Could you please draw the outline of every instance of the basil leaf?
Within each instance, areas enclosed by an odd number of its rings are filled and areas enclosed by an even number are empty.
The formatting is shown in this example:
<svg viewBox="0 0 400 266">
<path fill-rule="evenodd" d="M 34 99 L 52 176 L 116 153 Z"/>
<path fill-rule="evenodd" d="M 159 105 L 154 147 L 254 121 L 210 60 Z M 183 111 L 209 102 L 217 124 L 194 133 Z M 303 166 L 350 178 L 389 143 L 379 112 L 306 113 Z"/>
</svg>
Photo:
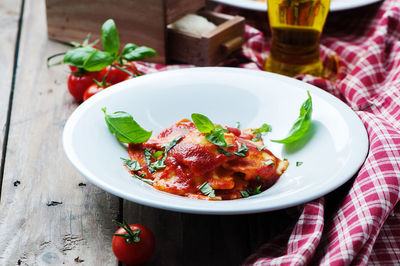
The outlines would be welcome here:
<svg viewBox="0 0 400 266">
<path fill-rule="evenodd" d="M 103 24 L 102 29 L 102 43 L 105 51 L 109 53 L 113 56 L 115 57 L 118 53 L 120 44 L 119 40 L 119 36 L 116 27 L 114 20 L 110 19 L 109 19 Z"/>
<path fill-rule="evenodd" d="M 86 60 L 83 64 L 83 68 L 88 71 L 99 71 L 112 64 L 115 59 L 115 57 L 110 54 L 111 53 L 101 51 L 96 49 L 95 50 Z"/>
<path fill-rule="evenodd" d="M 243 198 L 246 198 L 250 196 L 256 195 L 261 193 L 261 185 L 259 186 L 255 189 L 249 188 L 248 189 L 243 191 L 239 191 Z"/>
<path fill-rule="evenodd" d="M 120 159 L 122 160 L 129 170 L 136 171 L 141 170 L 139 169 L 143 169 L 142 168 L 139 163 L 138 161 L 126 159 L 121 157 Z"/>
<path fill-rule="evenodd" d="M 252 130 L 253 135 L 254 134 L 259 133 L 270 132 L 272 129 L 273 128 L 269 125 L 265 123 L 260 127 L 260 128 Z"/>
<path fill-rule="evenodd" d="M 191 116 L 192 120 L 199 132 L 204 133 L 210 133 L 215 127 L 214 125 L 209 118 L 201 114 L 195 113 L 194 112 Z"/>
<path fill-rule="evenodd" d="M 233 154 L 228 152 L 223 149 L 219 147 L 216 149 L 221 153 L 229 157 L 233 156 Z"/>
<path fill-rule="evenodd" d="M 236 151 L 233 153 L 238 156 L 245 157 L 246 155 L 245 153 L 249 150 L 246 145 L 245 143 L 242 143 L 240 148 Z"/>
<path fill-rule="evenodd" d="M 240 191 L 240 195 L 241 194 L 243 198 L 246 198 L 250 196 L 248 192 L 245 190 L 244 191 Z"/>
<path fill-rule="evenodd" d="M 121 53 L 121 56 L 123 56 L 136 49 L 137 47 L 138 49 L 138 46 L 132 43 L 127 43 L 124 47 Z"/>
<path fill-rule="evenodd" d="M 153 158 L 157 158 L 162 155 L 163 155 L 164 152 L 162 151 L 158 151 L 153 154 L 152 155 Z"/>
<path fill-rule="evenodd" d="M 312 99 L 310 95 L 309 91 L 307 91 L 308 95 L 308 99 L 303 103 L 301 107 L 299 116 L 297 120 L 296 120 L 289 133 L 289 136 L 281 140 L 270 140 L 273 142 L 281 143 L 285 144 L 292 143 L 300 139 L 305 135 L 309 128 L 311 123 L 312 107 Z"/>
<path fill-rule="evenodd" d="M 166 168 L 165 161 L 164 157 L 163 159 L 154 162 L 150 165 L 152 169 L 159 170 L 165 168 Z"/>
<path fill-rule="evenodd" d="M 64 56 L 63 62 L 67 64 L 72 65 L 79 68 L 83 68 L 84 64 L 87 60 L 88 58 L 92 56 L 93 53 L 95 53 L 96 49 L 91 47 L 78 47 L 80 48 L 75 48 L 68 51 Z"/>
<path fill-rule="evenodd" d="M 154 181 L 150 179 L 143 178 L 137 175 L 131 175 L 134 177 L 138 179 L 151 185 L 155 182 Z"/>
<path fill-rule="evenodd" d="M 108 127 L 111 133 L 114 134 L 121 143 L 132 143 L 136 144 L 138 143 L 142 143 L 146 141 L 151 137 L 152 131 L 146 131 L 135 121 L 131 115 L 127 113 L 122 111 L 118 111 L 112 114 L 106 114 L 106 108 L 102 108 L 105 115 L 105 120 Z"/>
<path fill-rule="evenodd" d="M 302 165 L 304 163 L 300 161 L 297 161 L 296 164 L 297 167 Z"/>
<path fill-rule="evenodd" d="M 255 137 L 251 140 L 254 142 L 258 141 L 261 137 L 262 136 L 261 133 L 257 133 L 256 137 Z"/>
<path fill-rule="evenodd" d="M 209 182 L 204 182 L 199 188 L 199 189 L 204 195 L 214 198 L 215 196 L 215 192 L 213 188 L 207 183 Z"/>
<path fill-rule="evenodd" d="M 137 47 L 130 46 L 122 55 L 123 58 L 129 61 L 133 61 L 142 60 L 146 58 L 151 58 L 156 56 L 156 52 L 154 49 L 144 46 Z"/>
<path fill-rule="evenodd" d="M 205 136 L 208 141 L 218 146 L 225 147 L 227 147 L 228 146 L 224 137 L 225 130 L 222 127 L 218 126 L 216 128 L 209 133 L 208 132 Z"/>
<path fill-rule="evenodd" d="M 155 172 L 155 170 L 152 166 L 151 160 L 152 154 L 150 149 L 146 148 L 144 150 L 145 161 L 148 167 L 149 172 Z"/>
<path fill-rule="evenodd" d="M 273 160 L 269 160 L 263 163 L 267 166 L 274 165 L 275 165 L 275 162 Z"/>
<path fill-rule="evenodd" d="M 154 162 L 149 165 L 149 170 L 150 168 L 155 171 L 156 170 L 162 169 L 166 167 L 165 162 L 165 161 L 167 157 L 167 153 L 183 138 L 183 135 L 172 140 L 169 144 L 165 146 L 164 155 L 162 159 Z M 154 158 L 154 156 L 157 152 L 152 155 Z M 151 155 L 151 150 L 150 153 Z M 150 162 L 150 157 L 149 160 Z M 160 152 L 159 150 L 158 152 Z M 156 157 L 158 157 L 157 155 Z"/>
<path fill-rule="evenodd" d="M 179 136 L 181 137 L 178 137 L 174 139 L 166 146 L 164 154 L 168 153 L 183 137 L 184 136 Z M 164 156 L 166 156 L 165 154 Z"/>
</svg>

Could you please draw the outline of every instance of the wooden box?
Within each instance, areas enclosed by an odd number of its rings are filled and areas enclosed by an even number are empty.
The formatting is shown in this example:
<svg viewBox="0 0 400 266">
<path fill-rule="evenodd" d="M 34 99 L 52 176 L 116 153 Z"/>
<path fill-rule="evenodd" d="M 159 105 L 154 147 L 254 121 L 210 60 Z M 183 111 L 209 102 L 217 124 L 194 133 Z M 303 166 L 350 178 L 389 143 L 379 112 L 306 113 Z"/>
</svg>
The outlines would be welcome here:
<svg viewBox="0 0 400 266">
<path fill-rule="evenodd" d="M 217 25 L 215 29 L 203 35 L 196 35 L 179 31 L 169 28 L 167 36 L 167 44 L 168 58 L 174 60 L 201 66 L 215 65 L 224 59 L 234 51 L 240 48 L 244 40 L 244 18 L 239 16 L 232 16 L 209 11 L 203 11 L 197 13 Z"/>
<path fill-rule="evenodd" d="M 206 11 L 204 15 L 211 21 L 219 25 L 216 29 L 204 36 L 197 36 L 168 29 L 167 25 L 190 13 L 196 13 L 207 5 L 205 0 L 85 0 L 46 0 L 46 8 L 48 32 L 49 38 L 64 42 L 82 42 L 89 32 L 92 40 L 101 39 L 101 26 L 107 19 L 111 18 L 115 20 L 120 37 L 121 46 L 129 42 L 150 47 L 157 51 L 157 56 L 149 61 L 166 64 L 170 60 L 199 65 L 212 65 L 223 59 L 235 48 L 239 48 L 244 36 L 244 19 Z"/>
</svg>

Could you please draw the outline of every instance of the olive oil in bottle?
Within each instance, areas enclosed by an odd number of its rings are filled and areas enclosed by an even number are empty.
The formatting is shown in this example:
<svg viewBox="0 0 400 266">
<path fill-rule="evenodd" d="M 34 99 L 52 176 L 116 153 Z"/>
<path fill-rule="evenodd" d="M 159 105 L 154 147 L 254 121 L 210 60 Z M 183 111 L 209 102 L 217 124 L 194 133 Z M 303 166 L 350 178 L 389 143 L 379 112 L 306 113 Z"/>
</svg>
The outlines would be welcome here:
<svg viewBox="0 0 400 266">
<path fill-rule="evenodd" d="M 295 76 L 301 74 L 309 74 L 317 76 L 322 76 L 323 72 L 323 66 L 319 54 L 319 44 L 320 36 L 329 8 L 330 0 L 268 0 L 268 11 L 271 30 L 272 34 L 271 51 L 269 56 L 265 64 L 265 70 L 290 76 Z"/>
</svg>

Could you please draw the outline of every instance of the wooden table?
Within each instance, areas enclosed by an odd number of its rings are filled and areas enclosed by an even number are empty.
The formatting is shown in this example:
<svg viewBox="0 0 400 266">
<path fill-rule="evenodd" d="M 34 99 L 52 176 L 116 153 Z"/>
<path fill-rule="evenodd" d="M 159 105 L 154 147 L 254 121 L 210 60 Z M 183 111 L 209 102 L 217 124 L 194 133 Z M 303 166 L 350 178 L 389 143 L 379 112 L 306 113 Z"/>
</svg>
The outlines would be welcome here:
<svg viewBox="0 0 400 266">
<path fill-rule="evenodd" d="M 288 210 L 259 214 L 231 216 L 213 216 L 186 214 L 155 209 L 126 201 L 108 193 L 87 182 L 72 166 L 64 155 L 61 140 L 64 123 L 77 106 L 67 89 L 68 66 L 46 68 L 46 58 L 51 55 L 66 50 L 68 46 L 48 40 L 47 33 L 44 0 L 1 0 L 0 5 L 0 74 L 0 160 L 1 195 L 0 216 L 0 265 L 72 265 L 81 263 L 87 265 L 114 265 L 118 263 L 113 254 L 111 247 L 112 234 L 117 228 L 112 219 L 125 220 L 130 223 L 143 223 L 155 233 L 157 243 L 156 252 L 147 265 L 238 265 L 260 245 L 283 230 L 292 227 L 294 218 Z"/>
</svg>

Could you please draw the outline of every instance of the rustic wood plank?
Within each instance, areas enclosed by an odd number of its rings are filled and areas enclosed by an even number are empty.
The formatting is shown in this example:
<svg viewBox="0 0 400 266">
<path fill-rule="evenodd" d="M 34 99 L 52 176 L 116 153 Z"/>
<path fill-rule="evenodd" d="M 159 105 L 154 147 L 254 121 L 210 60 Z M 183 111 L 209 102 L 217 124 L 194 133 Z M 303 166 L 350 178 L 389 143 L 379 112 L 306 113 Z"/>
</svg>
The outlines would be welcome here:
<svg viewBox="0 0 400 266">
<path fill-rule="evenodd" d="M 66 119 L 76 107 L 66 88 L 66 82 L 68 71 L 66 66 L 47 69 L 45 60 L 49 55 L 65 50 L 66 46 L 47 40 L 44 0 L 25 0 L 20 44 L 9 136 L 6 154 L 0 211 L 0 265 L 33 265 L 60 264 L 73 265 L 78 257 L 87 265 L 114 265 L 118 264 L 111 251 L 111 238 L 116 226 L 110 220 L 117 218 L 119 211 L 119 199 L 86 182 L 72 167 L 64 155 L 61 142 L 62 130 Z M 13 185 L 18 180 L 20 184 Z"/>
<path fill-rule="evenodd" d="M 7 125 L 10 95 L 12 88 L 13 71 L 15 50 L 17 45 L 17 39 L 21 5 L 21 1 L 11 0 L 4 0 L 0 2 L 0 35 L 2 38 L 0 44 L 0 71 L 1 75 L 0 84 L 0 189 L 1 187 L 1 181 L 2 171 L 1 167 L 3 160 L 4 139 L 7 129 Z"/>
<path fill-rule="evenodd" d="M 163 0 L 131 0 L 127 1 L 111 0 L 99 0 L 95 1 L 89 0 L 46 0 L 47 8 L 48 31 L 51 38 L 65 42 L 75 41 L 80 43 L 84 40 L 88 33 L 91 33 L 91 40 L 101 39 L 101 27 L 104 22 L 110 18 L 114 19 L 120 36 L 121 46 L 130 42 L 139 45 L 145 45 L 157 50 L 157 56 L 149 61 L 165 63 L 165 13 Z"/>
<path fill-rule="evenodd" d="M 156 250 L 154 256 L 146 265 L 211 265 L 239 265 L 250 253 L 249 238 L 248 215 L 227 216 L 187 214 L 162 210 L 140 205 L 128 201 L 124 201 L 123 219 L 130 224 L 137 223 L 143 224 L 151 229 L 155 235 L 156 239 Z"/>
</svg>

